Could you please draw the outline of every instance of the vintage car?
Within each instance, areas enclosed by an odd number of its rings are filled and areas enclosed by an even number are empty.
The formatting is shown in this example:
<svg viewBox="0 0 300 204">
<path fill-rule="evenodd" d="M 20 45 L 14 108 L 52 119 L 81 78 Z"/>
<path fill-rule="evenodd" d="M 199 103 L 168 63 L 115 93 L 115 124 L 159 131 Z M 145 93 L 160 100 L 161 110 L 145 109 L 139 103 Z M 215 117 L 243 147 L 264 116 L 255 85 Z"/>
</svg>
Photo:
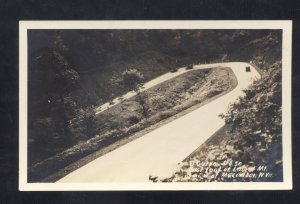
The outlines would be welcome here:
<svg viewBox="0 0 300 204">
<path fill-rule="evenodd" d="M 246 66 L 246 72 L 251 72 L 250 66 Z"/>
<path fill-rule="evenodd" d="M 186 67 L 187 70 L 192 69 L 193 69 L 193 64 L 191 64 Z"/>
</svg>

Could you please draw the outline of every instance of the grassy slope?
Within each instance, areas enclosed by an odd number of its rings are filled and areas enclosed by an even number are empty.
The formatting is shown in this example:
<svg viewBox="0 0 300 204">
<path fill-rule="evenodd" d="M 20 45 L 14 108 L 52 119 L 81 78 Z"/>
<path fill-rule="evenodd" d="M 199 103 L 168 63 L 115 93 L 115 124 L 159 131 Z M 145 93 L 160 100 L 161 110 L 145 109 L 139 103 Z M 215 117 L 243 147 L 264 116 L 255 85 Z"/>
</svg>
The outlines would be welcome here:
<svg viewBox="0 0 300 204">
<path fill-rule="evenodd" d="M 46 176 L 55 172 L 69 164 L 78 160 L 89 154 L 100 150 L 100 154 L 94 154 L 94 157 L 90 157 L 84 161 L 79 161 L 67 170 L 61 171 L 45 181 L 52 181 L 64 175 L 71 169 L 73 170 L 104 153 L 108 152 L 125 143 L 131 141 L 130 137 L 135 133 L 140 136 L 162 125 L 175 119 L 181 115 L 193 110 L 193 106 L 205 103 L 216 96 L 232 90 L 237 84 L 236 78 L 230 68 L 218 68 L 211 70 L 197 70 L 189 72 L 162 83 L 147 90 L 143 93 L 149 104 L 150 110 L 149 118 L 143 118 L 139 113 L 139 107 L 134 97 L 105 111 L 98 115 L 99 134 L 93 138 L 82 142 L 75 146 L 46 160 L 35 165 L 31 170 L 31 179 L 35 181 L 39 180 Z M 133 124 L 131 121 L 132 117 L 138 118 L 137 122 Z"/>
<path fill-rule="evenodd" d="M 158 121 L 173 115 L 187 108 L 224 91 L 231 88 L 231 82 L 232 75 L 227 74 L 229 71 L 225 69 L 215 70 L 206 69 L 208 70 L 196 70 L 162 83 L 158 86 L 153 87 L 141 94 L 147 101 L 147 105 L 149 108 L 149 114 L 148 118 L 143 118 L 137 98 L 135 97 L 129 100 L 124 101 L 122 104 L 118 104 L 98 115 L 98 121 L 99 131 L 107 132 L 115 128 L 119 129 L 122 128 L 127 128 L 133 125 L 137 125 L 144 122 L 153 124 Z M 219 76 L 221 80 L 217 79 Z"/>
</svg>

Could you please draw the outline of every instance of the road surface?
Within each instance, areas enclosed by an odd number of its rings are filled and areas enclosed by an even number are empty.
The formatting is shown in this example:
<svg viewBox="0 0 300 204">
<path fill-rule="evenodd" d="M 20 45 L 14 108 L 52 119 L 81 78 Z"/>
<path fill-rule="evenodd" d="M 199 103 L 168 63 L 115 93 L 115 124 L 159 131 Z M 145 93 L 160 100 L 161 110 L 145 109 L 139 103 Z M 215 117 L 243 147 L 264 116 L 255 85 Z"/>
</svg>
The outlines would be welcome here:
<svg viewBox="0 0 300 204">
<path fill-rule="evenodd" d="M 223 67 L 230 67 L 233 71 L 237 78 L 238 84 L 236 88 L 230 92 L 199 108 L 149 133 L 109 153 L 98 158 L 64 177 L 58 181 L 66 183 L 73 182 L 149 182 L 149 176 L 153 175 L 161 177 L 168 177 L 172 175 L 176 169 L 179 162 L 183 161 L 187 156 L 203 143 L 220 128 L 225 124 L 223 119 L 219 118 L 219 114 L 225 113 L 230 103 L 234 102 L 238 97 L 243 95 L 242 90 L 252 84 L 255 79 L 259 79 L 261 76 L 250 64 L 238 62 L 232 62 L 230 63 L 222 63 L 206 65 L 197 65 L 194 69 L 222 66 Z M 251 72 L 245 72 L 245 66 L 251 66 Z M 169 72 L 163 79 L 171 77 Z M 184 72 L 184 70 L 180 70 L 176 75 Z"/>
</svg>

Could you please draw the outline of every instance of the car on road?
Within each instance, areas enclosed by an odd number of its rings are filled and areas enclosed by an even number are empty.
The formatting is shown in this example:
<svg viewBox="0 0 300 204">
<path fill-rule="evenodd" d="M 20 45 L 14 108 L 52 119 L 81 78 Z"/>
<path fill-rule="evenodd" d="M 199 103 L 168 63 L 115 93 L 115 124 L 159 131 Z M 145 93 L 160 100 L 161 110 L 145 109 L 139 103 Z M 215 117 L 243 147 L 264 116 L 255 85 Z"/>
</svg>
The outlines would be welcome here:
<svg viewBox="0 0 300 204">
<path fill-rule="evenodd" d="M 187 70 L 192 69 L 193 69 L 193 64 L 191 64 L 186 67 Z"/>
<path fill-rule="evenodd" d="M 178 71 L 179 70 L 175 68 L 173 69 L 169 72 L 174 73 Z"/>
</svg>

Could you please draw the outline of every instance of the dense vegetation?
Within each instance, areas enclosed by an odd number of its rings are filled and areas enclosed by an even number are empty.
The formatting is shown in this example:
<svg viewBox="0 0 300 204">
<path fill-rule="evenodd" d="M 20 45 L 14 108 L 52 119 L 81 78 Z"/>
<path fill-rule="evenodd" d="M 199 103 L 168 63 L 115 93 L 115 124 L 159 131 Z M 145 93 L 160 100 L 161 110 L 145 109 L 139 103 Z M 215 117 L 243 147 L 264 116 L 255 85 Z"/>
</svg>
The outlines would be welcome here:
<svg viewBox="0 0 300 204">
<path fill-rule="evenodd" d="M 28 161 L 30 166 L 77 144 L 82 141 L 92 138 L 99 133 L 99 120 L 95 116 L 94 107 L 104 103 L 130 90 L 129 86 L 121 86 L 115 82 L 121 79 L 124 70 L 134 68 L 143 75 L 143 82 L 147 81 L 162 74 L 170 71 L 177 67 L 184 66 L 189 64 L 208 63 L 218 61 L 251 61 L 261 67 L 267 67 L 281 56 L 280 32 L 272 30 L 29 30 L 28 35 L 28 86 L 29 90 L 28 113 Z M 133 125 L 137 119 L 132 118 Z"/>
<path fill-rule="evenodd" d="M 282 84 L 281 79 L 281 63 L 279 60 L 267 70 L 262 80 L 256 82 L 247 90 L 245 90 L 245 96 L 231 106 L 227 114 L 222 115 L 226 123 L 230 125 L 232 136 L 226 143 L 232 145 L 235 152 L 232 155 L 234 159 L 240 159 L 244 164 L 260 166 L 265 165 L 274 175 L 268 180 L 277 181 L 282 180 L 282 99 L 282 92 L 281 88 Z"/>
</svg>

